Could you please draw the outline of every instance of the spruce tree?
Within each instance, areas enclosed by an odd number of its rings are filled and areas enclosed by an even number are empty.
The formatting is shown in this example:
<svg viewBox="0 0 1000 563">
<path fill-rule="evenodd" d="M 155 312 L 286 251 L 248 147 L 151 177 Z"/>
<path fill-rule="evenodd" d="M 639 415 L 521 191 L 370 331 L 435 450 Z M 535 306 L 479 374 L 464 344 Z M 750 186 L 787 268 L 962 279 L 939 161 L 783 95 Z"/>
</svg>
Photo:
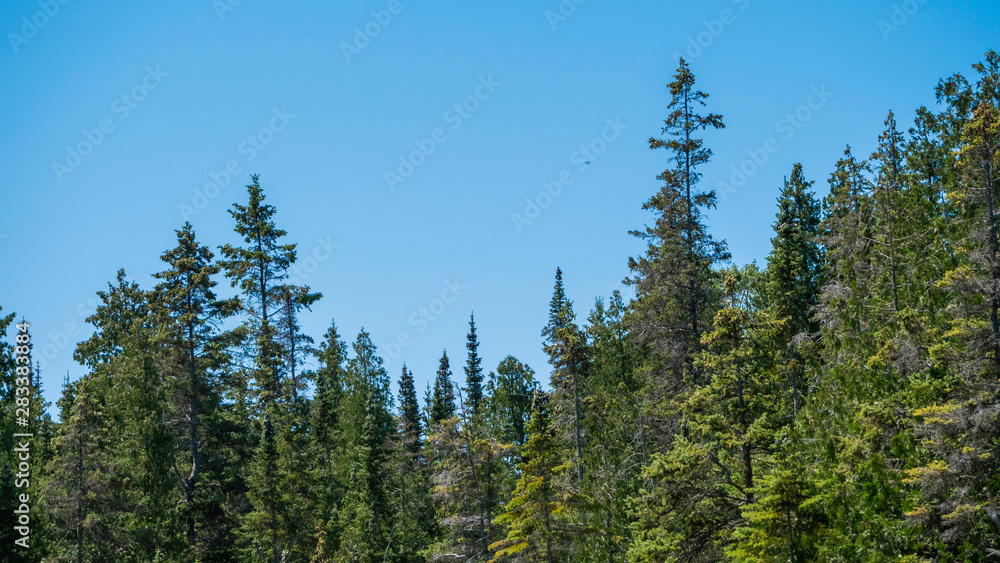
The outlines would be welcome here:
<svg viewBox="0 0 1000 563">
<path fill-rule="evenodd" d="M 478 353 L 479 343 L 477 335 L 474 314 L 470 314 L 469 329 L 466 346 L 468 350 L 468 357 L 465 369 L 466 381 L 465 393 L 466 393 L 469 406 L 473 414 L 478 414 L 480 411 L 480 404 L 483 398 L 483 375 L 481 365 L 482 361 Z"/>
<path fill-rule="evenodd" d="M 445 349 L 439 362 L 439 366 L 434 383 L 433 390 L 432 401 L 429 414 L 431 427 L 454 416 L 456 411 L 454 391 L 453 384 L 451 378 L 450 362 Z"/>
<path fill-rule="evenodd" d="M 818 239 L 820 219 L 820 205 L 809 190 L 813 183 L 805 180 L 801 164 L 796 163 L 778 199 L 778 211 L 774 228 L 775 235 L 772 239 L 772 250 L 768 257 L 767 292 L 778 318 L 786 319 L 782 336 L 778 343 L 787 349 L 786 372 L 792 395 L 793 412 L 797 417 L 805 387 L 805 360 L 799 350 L 795 349 L 793 342 L 798 335 L 818 332 L 818 325 L 812 319 L 813 310 L 818 303 L 823 258 Z"/>
<path fill-rule="evenodd" d="M 539 383 L 535 380 L 533 370 L 512 356 L 506 356 L 500 363 L 495 372 L 490 372 L 487 384 L 487 409 L 490 426 L 498 433 L 501 441 L 520 445 L 524 444 L 526 437 L 526 427 L 530 419 L 532 399 Z"/>
<path fill-rule="evenodd" d="M 667 380 L 655 385 L 667 393 L 677 387 L 684 372 L 692 370 L 693 359 L 700 346 L 700 334 L 710 324 L 717 300 L 712 267 L 730 258 L 724 242 L 714 241 L 703 222 L 703 213 L 716 206 L 715 190 L 699 191 L 697 186 L 702 175 L 698 169 L 710 160 L 712 152 L 697 135 L 702 130 L 723 128 L 722 115 L 710 113 L 703 115 L 697 113 L 698 106 L 704 106 L 709 95 L 695 88 L 695 78 L 687 62 L 682 57 L 673 81 L 667 85 L 671 95 L 670 114 L 664 122 L 665 139 L 649 138 L 650 149 L 667 148 L 671 165 L 657 177 L 665 184 L 642 207 L 656 214 L 654 225 L 630 233 L 647 243 L 646 255 L 628 260 L 632 276 L 625 281 L 637 290 L 629 318 L 631 328 L 642 342 L 649 343 L 660 358 L 659 364 L 651 367 Z"/>
<path fill-rule="evenodd" d="M 250 339 L 248 351 L 254 362 L 253 375 L 260 401 L 260 407 L 270 406 L 285 398 L 282 383 L 283 359 L 288 358 L 289 351 L 279 341 L 277 323 L 283 311 L 288 318 L 287 310 L 290 305 L 293 310 L 309 306 L 322 296 L 318 293 L 313 293 L 307 288 L 285 283 L 289 276 L 288 270 L 296 260 L 296 244 L 283 244 L 279 241 L 287 234 L 274 223 L 275 207 L 264 203 L 265 196 L 259 184 L 259 176 L 254 175 L 248 189 L 249 200 L 247 205 L 234 204 L 229 212 L 236 223 L 235 230 L 244 240 L 246 247 L 238 247 L 227 244 L 219 248 L 224 259 L 221 263 L 233 287 L 239 287 L 242 293 L 242 310 L 249 316 L 243 330 Z"/>
<path fill-rule="evenodd" d="M 343 401 L 347 347 L 338 333 L 335 321 L 326 332 L 317 352 L 319 367 L 316 374 L 316 386 L 312 402 L 311 449 L 314 453 L 315 491 L 312 500 L 324 548 L 317 547 L 317 553 L 335 552 L 339 545 L 340 533 L 337 518 L 344 492 L 344 480 L 346 476 L 339 469 L 337 462 L 344 454 L 346 447 L 343 439 L 341 410 Z"/>
<path fill-rule="evenodd" d="M 235 230 L 247 246 L 224 245 L 219 248 L 224 259 L 220 262 L 233 287 L 238 287 L 242 293 L 241 308 L 247 317 L 237 333 L 246 336 L 242 353 L 252 359 L 250 373 L 255 389 L 254 420 L 248 422 L 260 429 L 260 437 L 274 436 L 275 447 L 286 455 L 273 454 L 268 443 L 258 441 L 253 455 L 255 471 L 274 472 L 255 479 L 256 486 L 277 482 L 287 482 L 280 489 L 284 491 L 292 487 L 291 478 L 300 468 L 292 452 L 298 441 L 291 433 L 296 423 L 292 376 L 296 358 L 293 346 L 297 343 L 294 313 L 313 304 L 322 294 L 310 292 L 308 287 L 288 284 L 289 270 L 296 260 L 296 244 L 282 244 L 281 239 L 287 234 L 274 223 L 275 207 L 264 203 L 265 197 L 256 174 L 248 184 L 248 205 L 235 204 L 229 212 L 235 221 Z M 285 548 L 279 543 L 294 540 L 311 530 L 311 526 L 304 532 L 296 529 L 300 519 L 291 505 L 261 505 L 267 497 L 265 490 L 251 492 L 254 503 L 254 514 L 248 517 L 244 531 L 244 543 L 258 546 L 261 531 L 254 527 L 264 523 L 272 527 L 266 534 L 274 543 L 269 548 L 275 560 Z M 266 422 L 272 426 L 270 431 L 261 428 Z M 278 456 L 273 464 L 272 455 Z"/>
<path fill-rule="evenodd" d="M 346 364 L 341 414 L 346 472 L 344 476 L 345 490 L 339 518 L 340 536 L 337 560 L 380 561 L 389 543 L 394 519 L 389 494 L 389 474 L 386 466 L 390 456 L 387 440 L 396 431 L 392 414 L 393 402 L 388 375 L 368 333 L 362 328 L 352 346 L 354 354 Z"/>
<path fill-rule="evenodd" d="M 939 551 L 957 559 L 978 560 L 995 551 L 995 540 L 1000 530 L 997 477 L 1000 467 L 996 451 L 1000 429 L 996 397 L 1000 394 L 1000 239 L 997 215 L 1000 198 L 1000 54 L 989 50 L 984 61 L 973 65 L 980 77 L 972 86 L 959 76 L 942 83 L 938 88 L 953 115 L 964 115 L 956 166 L 956 186 L 949 194 L 962 218 L 960 244 L 955 245 L 959 264 L 947 272 L 939 285 L 949 293 L 949 329 L 930 353 L 945 375 L 939 400 L 913 411 L 918 433 L 932 455 L 930 461 L 907 470 L 907 481 L 920 487 L 921 496 L 914 510 L 908 514 L 910 521 L 939 541 Z"/>
<path fill-rule="evenodd" d="M 577 485 L 581 484 L 584 472 L 583 463 L 583 439 L 581 424 L 581 407 L 588 364 L 586 345 L 586 334 L 576 325 L 572 302 L 565 297 L 561 269 L 557 268 L 553 296 L 550 302 L 548 324 L 541 330 L 544 341 L 543 348 L 549 357 L 549 362 L 553 368 L 551 384 L 555 394 L 556 427 L 569 428 L 569 442 L 573 444 L 575 455 L 574 463 Z M 570 412 L 568 425 L 565 421 L 567 412 Z"/>
<path fill-rule="evenodd" d="M 399 404 L 402 438 L 406 449 L 413 454 L 417 454 L 422 448 L 422 424 L 412 371 L 408 370 L 404 362 L 399 382 Z"/>
<path fill-rule="evenodd" d="M 637 502 L 636 536 L 629 557 L 637 563 L 668 560 L 689 561 L 709 561 L 722 559 L 724 550 L 730 545 L 732 530 L 745 524 L 742 512 L 755 502 L 757 481 L 769 462 L 785 408 L 778 390 L 778 348 L 775 344 L 781 323 L 765 305 L 764 275 L 752 264 L 742 269 L 734 268 L 726 271 L 724 307 L 717 312 L 713 330 L 703 335 L 704 350 L 697 359 L 703 372 L 712 376 L 705 384 L 678 397 L 683 433 L 675 437 L 667 451 L 653 455 L 644 475 L 648 484 Z"/>
<path fill-rule="evenodd" d="M 521 475 L 503 514 L 496 519 L 498 524 L 508 526 L 507 537 L 488 547 L 496 552 L 491 561 L 504 561 L 511 557 L 526 557 L 531 561 L 542 561 L 549 563 L 568 560 L 570 548 L 590 531 L 575 525 L 565 525 L 565 520 L 572 520 L 576 508 L 586 504 L 586 499 L 560 481 L 560 476 L 570 468 L 571 464 L 563 461 L 559 453 L 557 432 L 552 423 L 549 395 L 536 391 L 532 405 L 532 415 L 527 429 L 529 437 L 521 451 L 524 460 L 520 468 Z"/>
<path fill-rule="evenodd" d="M 167 371 L 172 417 L 171 427 L 177 428 L 179 451 L 173 455 L 175 467 L 185 469 L 184 474 L 176 472 L 184 502 L 185 533 L 188 549 L 196 558 L 200 552 L 197 538 L 198 512 L 209 508 L 198 508 L 194 497 L 200 496 L 199 481 L 203 478 L 204 434 L 215 432 L 214 427 L 205 428 L 213 419 L 222 401 L 211 372 L 228 360 L 224 352 L 224 334 L 219 333 L 218 324 L 236 312 L 239 303 L 234 299 L 220 301 L 212 291 L 216 283 L 212 278 L 221 268 L 212 262 L 213 255 L 209 249 L 198 244 L 189 222 L 176 232 L 178 241 L 177 247 L 164 253 L 161 258 L 170 268 L 153 275 L 162 282 L 155 287 L 155 307 L 161 319 L 160 339 L 168 355 Z M 208 452 L 209 457 L 219 452 Z"/>
<path fill-rule="evenodd" d="M 85 377 L 87 389 L 100 404 L 101 415 L 99 426 L 86 428 L 88 432 L 109 433 L 120 438 L 95 451 L 95 457 L 103 457 L 102 463 L 90 465 L 96 473 L 102 465 L 108 472 L 103 476 L 85 475 L 84 479 L 107 480 L 107 489 L 92 492 L 100 520 L 88 535 L 101 538 L 101 549 L 110 558 L 114 548 L 137 558 L 172 557 L 185 547 L 183 528 L 171 498 L 175 494 L 177 481 L 171 461 L 176 446 L 163 421 L 168 409 L 162 370 L 163 360 L 162 350 L 156 341 L 158 327 L 154 296 L 126 277 L 124 270 L 119 270 L 114 284 L 109 284 L 108 291 L 98 292 L 100 302 L 94 314 L 87 319 L 95 328 L 94 334 L 76 347 L 74 358 L 91 370 Z"/>
</svg>

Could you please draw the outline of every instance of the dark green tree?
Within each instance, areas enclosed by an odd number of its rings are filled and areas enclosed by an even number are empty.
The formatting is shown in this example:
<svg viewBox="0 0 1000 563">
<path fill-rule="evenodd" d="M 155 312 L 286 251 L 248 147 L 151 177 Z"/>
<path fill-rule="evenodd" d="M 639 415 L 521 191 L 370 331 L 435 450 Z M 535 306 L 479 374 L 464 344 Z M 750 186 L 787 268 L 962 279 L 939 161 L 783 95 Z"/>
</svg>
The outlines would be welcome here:
<svg viewBox="0 0 1000 563">
<path fill-rule="evenodd" d="M 805 360 L 802 353 L 792 345 L 797 336 L 817 333 L 819 326 L 812 318 L 813 312 L 818 303 L 819 289 L 821 285 L 823 256 L 819 242 L 820 206 L 810 190 L 813 183 L 805 180 L 801 164 L 796 163 L 778 199 L 778 206 L 771 252 L 768 257 L 767 284 L 768 297 L 775 308 L 777 318 L 787 319 L 779 342 L 787 348 L 786 377 L 791 388 L 793 413 L 797 416 L 805 383 Z"/>
<path fill-rule="evenodd" d="M 658 354 L 659 364 L 651 367 L 654 371 L 671 373 L 667 380 L 654 384 L 668 394 L 677 387 L 684 371 L 692 369 L 693 359 L 700 346 L 700 334 L 710 324 L 718 299 L 712 267 L 730 258 L 724 242 L 714 241 L 703 222 L 703 212 L 716 206 L 715 190 L 699 191 L 697 186 L 702 175 L 698 169 L 710 160 L 712 152 L 697 135 L 704 129 L 723 129 L 722 115 L 710 113 L 703 115 L 696 112 L 709 96 L 695 88 L 695 78 L 685 59 L 681 59 L 673 81 L 667 84 L 672 99 L 668 105 L 670 113 L 664 123 L 665 139 L 649 138 L 650 149 L 668 149 L 671 166 L 656 177 L 665 184 L 642 207 L 655 213 L 655 224 L 630 233 L 647 243 L 645 256 L 628 259 L 632 276 L 625 281 L 637 290 L 629 317 L 630 327 L 642 342 L 649 343 Z"/>
<path fill-rule="evenodd" d="M 399 382 L 399 404 L 402 439 L 407 450 L 412 454 L 417 455 L 422 448 L 422 424 L 412 371 L 408 370 L 404 362 Z"/>
<path fill-rule="evenodd" d="M 467 335 L 467 342 L 468 356 L 465 368 L 466 382 L 465 392 L 469 407 L 474 415 L 480 413 L 480 406 L 483 396 L 483 374 L 481 365 L 482 361 L 478 353 L 479 343 L 477 335 L 474 314 L 470 314 L 469 331 Z"/>
<path fill-rule="evenodd" d="M 430 425 L 435 425 L 454 416 L 456 412 L 455 398 L 453 385 L 451 378 L 450 362 L 445 349 L 442 354 L 433 387 L 432 403 L 429 408 Z"/>
<path fill-rule="evenodd" d="M 555 284 L 549 310 L 549 319 L 542 331 L 543 347 L 553 368 L 551 383 L 552 388 L 555 392 L 554 398 L 557 427 L 570 430 L 568 440 L 575 449 L 574 464 L 578 487 L 582 481 L 584 472 L 583 463 L 583 446 L 584 438 L 581 427 L 581 400 L 584 393 L 588 366 L 586 334 L 576 325 L 572 302 L 566 298 L 563 285 L 561 269 L 557 268 L 555 276 Z"/>
<path fill-rule="evenodd" d="M 228 360 L 225 351 L 225 335 L 219 332 L 219 323 L 236 312 L 239 303 L 234 299 L 219 300 L 213 292 L 216 282 L 211 278 L 220 272 L 220 267 L 213 263 L 211 250 L 197 243 L 191 223 L 186 224 L 177 232 L 178 246 L 164 253 L 161 258 L 170 268 L 153 275 L 162 282 L 155 287 L 155 312 L 161 316 L 159 338 L 167 358 L 165 372 L 172 428 L 179 448 L 173 455 L 175 473 L 184 501 L 185 536 L 190 553 L 197 558 L 202 555 L 197 537 L 198 521 L 204 528 L 204 512 L 213 509 L 197 505 L 204 502 L 198 485 L 204 474 L 204 434 L 216 432 L 214 427 L 204 427 L 214 419 L 221 403 L 218 384 L 212 373 Z M 209 456 L 220 455 L 216 452 L 208 452 Z"/>
<path fill-rule="evenodd" d="M 319 367 L 316 373 L 316 386 L 312 402 L 311 449 L 315 454 L 315 491 L 312 502 L 323 538 L 323 549 L 317 552 L 335 552 L 339 545 L 340 532 L 337 518 L 344 492 L 344 476 L 339 470 L 337 460 L 342 458 L 346 449 L 343 439 L 341 412 L 344 392 L 345 366 L 347 359 L 347 348 L 337 331 L 336 323 L 331 321 L 331 325 L 325 334 L 317 353 Z"/>
<path fill-rule="evenodd" d="M 535 380 L 533 370 L 512 356 L 507 356 L 500 363 L 495 372 L 490 372 L 487 384 L 487 408 L 489 424 L 498 432 L 501 442 L 523 445 L 526 437 L 526 426 L 530 419 L 532 399 L 539 383 Z"/>
<path fill-rule="evenodd" d="M 569 560 L 570 548 L 590 531 L 573 523 L 574 510 L 588 501 L 578 493 L 566 486 L 563 476 L 571 467 L 571 463 L 564 462 L 559 452 L 557 432 L 552 423 L 548 394 L 536 391 L 532 406 L 532 414 L 527 430 L 529 436 L 521 452 L 524 461 L 521 465 L 521 474 L 516 487 L 502 514 L 496 520 L 498 524 L 508 526 L 507 536 L 489 547 L 496 552 L 491 561 L 503 561 L 513 557 L 522 560 L 552 563 Z"/>
</svg>

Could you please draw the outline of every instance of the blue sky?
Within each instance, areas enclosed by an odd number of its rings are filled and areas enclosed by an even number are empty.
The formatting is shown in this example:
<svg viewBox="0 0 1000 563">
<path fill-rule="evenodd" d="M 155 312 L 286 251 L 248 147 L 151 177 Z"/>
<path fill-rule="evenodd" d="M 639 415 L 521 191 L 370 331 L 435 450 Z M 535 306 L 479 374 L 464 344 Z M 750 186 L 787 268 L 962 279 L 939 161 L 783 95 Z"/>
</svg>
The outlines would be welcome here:
<svg viewBox="0 0 1000 563">
<path fill-rule="evenodd" d="M 73 344 L 90 334 L 83 319 L 93 311 L 94 299 L 120 268 L 147 287 L 185 219 L 209 247 L 238 242 L 227 208 L 244 200 L 250 173 L 257 173 L 279 224 L 300 247 L 300 279 L 325 295 L 301 323 L 318 340 L 333 318 L 349 342 L 363 325 L 384 352 L 394 382 L 405 360 L 421 388 L 433 376 L 442 349 L 447 347 L 459 382 L 469 313 L 475 311 L 487 371 L 509 353 L 530 364 L 544 382 L 549 374 L 539 341 L 557 265 L 581 318 L 628 274 L 627 257 L 643 252 L 641 243 L 626 233 L 652 219 L 640 206 L 659 187 L 655 177 L 666 165 L 666 155 L 646 146 L 666 118 L 667 89 L 680 54 L 687 57 L 713 112 L 723 114 L 727 129 L 705 135 L 716 156 L 703 170 L 703 185 L 728 191 L 708 218 L 715 236 L 727 241 L 737 264 L 766 258 L 781 178 L 799 161 L 822 197 L 834 162 L 849 142 L 862 157 L 870 153 L 889 109 L 908 127 L 917 106 L 934 104 L 933 89 L 938 79 L 970 68 L 1000 38 L 1000 3 L 938 0 L 815 2 L 744 0 L 612 3 L 594 0 L 452 4 L 389 0 L 344 3 L 213 0 L 170 3 L 89 3 L 71 0 L 9 1 L 1 5 L 0 173 L 3 205 L 0 209 L 0 305 L 32 322 L 36 356 L 43 360 L 46 396 L 54 402 L 66 371 L 74 380 L 85 372 L 72 359 Z"/>
</svg>

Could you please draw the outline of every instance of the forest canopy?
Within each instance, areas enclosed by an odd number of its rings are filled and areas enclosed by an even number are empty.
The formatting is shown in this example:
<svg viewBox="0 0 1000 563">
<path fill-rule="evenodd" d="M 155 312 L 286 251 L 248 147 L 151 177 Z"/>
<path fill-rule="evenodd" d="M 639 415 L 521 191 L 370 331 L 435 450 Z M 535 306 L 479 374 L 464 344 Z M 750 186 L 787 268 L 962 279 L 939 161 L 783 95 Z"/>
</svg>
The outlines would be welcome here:
<svg viewBox="0 0 1000 563">
<path fill-rule="evenodd" d="M 725 241 L 714 238 L 705 220 L 718 200 L 701 173 L 714 154 L 702 137 L 724 134 L 724 118 L 683 58 L 667 86 L 669 100 L 660 133 L 648 143 L 665 161 L 658 190 L 643 205 L 651 220 L 631 233 L 643 242 L 643 253 L 627 258 L 634 297 L 598 296 L 587 311 L 568 298 L 562 270 L 556 264 L 547 321 L 538 337 L 550 365 L 530 367 L 512 355 L 484 365 L 475 318 L 470 312 L 465 351 L 442 351 L 437 372 L 420 400 L 411 369 L 389 373 L 368 332 L 342 336 L 332 319 L 324 335 L 306 335 L 298 323 L 323 294 L 293 281 L 297 249 L 256 174 L 229 213 L 240 243 L 207 246 L 185 222 L 152 280 L 131 280 L 123 269 L 98 297 L 91 335 L 74 349 L 87 374 L 64 385 L 54 421 L 41 394 L 39 369 L 30 361 L 29 329 L 12 313 L 0 315 L 0 391 L 5 406 L 0 451 L 0 535 L 6 561 L 395 562 L 445 561 L 578 562 L 982 562 L 1000 559 L 1000 265 L 1000 55 L 990 50 L 967 77 L 955 73 L 934 86 L 937 106 L 917 108 L 911 120 L 888 110 L 873 153 L 829 155 L 835 171 L 823 180 L 795 163 L 782 186 L 761 186 L 777 194 L 770 253 L 764 263 L 734 264 Z M 19 454 L 26 426 L 32 435 L 30 480 L 19 475 Z M 17 544 L 20 505 L 30 503 L 30 550 Z M 25 425 L 13 406 L 23 404 L 33 418 Z"/>
</svg>

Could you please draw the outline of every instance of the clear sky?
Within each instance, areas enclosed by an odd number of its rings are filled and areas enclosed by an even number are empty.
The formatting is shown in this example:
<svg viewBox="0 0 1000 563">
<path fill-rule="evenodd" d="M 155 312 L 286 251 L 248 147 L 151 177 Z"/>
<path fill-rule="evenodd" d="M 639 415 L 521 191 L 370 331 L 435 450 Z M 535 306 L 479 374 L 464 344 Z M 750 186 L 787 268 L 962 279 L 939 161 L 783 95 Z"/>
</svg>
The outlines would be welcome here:
<svg viewBox="0 0 1000 563">
<path fill-rule="evenodd" d="M 443 347 L 450 351 L 456 380 L 462 382 L 468 314 L 475 311 L 487 372 L 509 353 L 530 364 L 545 382 L 549 374 L 538 334 L 546 321 L 555 268 L 562 267 L 568 294 L 584 319 L 598 295 L 609 295 L 628 273 L 627 257 L 642 253 L 642 244 L 626 233 L 653 219 L 640 205 L 656 191 L 667 154 L 648 150 L 648 137 L 659 134 L 678 55 L 687 57 L 713 112 L 723 114 L 727 128 L 705 136 L 716 156 L 704 169 L 703 185 L 728 191 L 709 219 L 714 235 L 727 241 L 737 264 L 766 258 L 781 178 L 799 161 L 821 197 L 834 163 L 847 143 L 867 157 L 890 108 L 907 128 L 917 107 L 934 103 L 933 88 L 940 78 L 970 69 L 1000 39 L 1000 4 L 993 0 L 853 0 L 842 2 L 719 0 L 696 2 L 566 0 L 458 3 L 382 0 L 346 3 L 213 0 L 153 3 L 90 3 L 79 0 L 9 0 L 0 5 L 0 77 L 0 191 L 0 306 L 30 320 L 48 399 L 55 401 L 65 372 L 75 379 L 85 372 L 72 359 L 73 344 L 89 335 L 84 319 L 119 267 L 148 288 L 184 219 L 192 221 L 201 242 L 213 247 L 238 241 L 227 208 L 245 200 L 250 174 L 258 172 L 269 203 L 277 207 L 277 222 L 300 247 L 299 279 L 325 295 L 301 321 L 318 341 L 333 318 L 348 342 L 365 326 L 388 361 L 394 382 L 405 360 L 422 388 L 432 378 Z"/>
</svg>

